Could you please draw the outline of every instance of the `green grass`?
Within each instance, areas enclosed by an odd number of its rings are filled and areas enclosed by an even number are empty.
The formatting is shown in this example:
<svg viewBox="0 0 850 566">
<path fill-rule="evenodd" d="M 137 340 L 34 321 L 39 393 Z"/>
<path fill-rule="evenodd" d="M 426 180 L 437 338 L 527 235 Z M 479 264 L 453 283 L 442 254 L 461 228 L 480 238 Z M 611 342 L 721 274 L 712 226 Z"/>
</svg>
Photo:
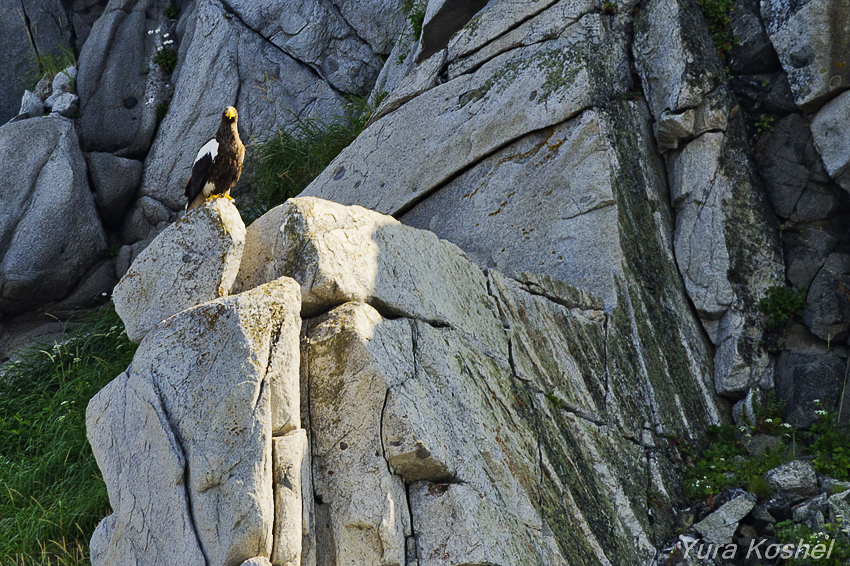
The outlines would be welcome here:
<svg viewBox="0 0 850 566">
<path fill-rule="evenodd" d="M 20 361 L 9 365 L 0 380 L 0 539 L 0 565 L 88 565 L 88 542 L 97 523 L 110 512 L 105 486 L 86 438 L 85 411 L 89 400 L 106 384 L 127 368 L 136 348 L 127 338 L 120 320 L 112 307 L 106 307 L 90 315 L 58 346 L 32 347 L 19 352 Z"/>
<path fill-rule="evenodd" d="M 279 130 L 269 139 L 255 145 L 259 161 L 253 176 L 253 185 L 260 204 L 267 210 L 300 193 L 329 165 L 332 160 L 362 132 L 372 111 L 364 97 L 351 98 L 337 117 L 327 121 L 311 118 L 299 119 L 293 128 L 286 130 Z"/>
<path fill-rule="evenodd" d="M 729 28 L 730 20 L 730 16 L 733 4 L 733 0 L 697 0 L 705 19 L 709 33 L 710 33 L 716 50 L 721 59 L 725 62 L 732 47 L 737 42 Z"/>
<path fill-rule="evenodd" d="M 176 49 L 167 47 L 160 47 L 155 53 L 153 59 L 153 63 L 158 64 L 166 73 L 172 73 L 176 68 L 178 60 L 178 52 Z"/>
<path fill-rule="evenodd" d="M 57 55 L 49 54 L 37 55 L 36 62 L 34 68 L 27 76 L 26 80 L 28 90 L 34 90 L 37 84 L 42 78 L 47 77 L 51 80 L 58 74 L 62 72 L 69 67 L 76 65 L 76 59 L 72 50 L 68 47 L 62 47 Z M 75 81 L 71 80 L 72 92 L 75 92 Z"/>
</svg>

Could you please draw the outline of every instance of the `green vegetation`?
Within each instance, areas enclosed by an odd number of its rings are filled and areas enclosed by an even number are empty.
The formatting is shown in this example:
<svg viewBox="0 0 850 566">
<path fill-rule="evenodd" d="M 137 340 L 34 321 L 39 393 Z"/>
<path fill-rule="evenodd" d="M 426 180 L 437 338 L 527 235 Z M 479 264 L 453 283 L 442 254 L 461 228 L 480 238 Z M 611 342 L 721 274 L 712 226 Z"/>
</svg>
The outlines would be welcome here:
<svg viewBox="0 0 850 566">
<path fill-rule="evenodd" d="M 771 396 L 764 404 L 754 408 L 755 423 L 750 423 L 738 429 L 730 425 L 708 427 L 708 445 L 693 461 L 693 465 L 686 471 L 685 490 L 687 497 L 694 499 L 703 499 L 719 493 L 728 487 L 744 487 L 761 499 L 770 497 L 772 490 L 762 476 L 765 472 L 797 457 L 797 435 L 803 439 L 803 450 L 811 458 L 818 473 L 843 481 L 850 480 L 850 433 L 846 429 L 846 425 L 840 425 L 838 415 L 824 410 L 818 401 L 817 420 L 811 426 L 808 432 L 796 431 L 789 424 L 781 422 L 785 404 Z M 766 435 L 792 440 L 790 447 L 786 442 L 779 446 L 766 449 L 763 455 L 753 456 L 746 450 L 742 441 L 753 434 Z M 682 446 L 679 453 L 688 454 L 690 448 Z"/>
<path fill-rule="evenodd" d="M 698 0 L 698 3 L 705 18 L 708 29 L 712 37 L 715 48 L 724 63 L 732 47 L 735 43 L 734 37 L 729 29 L 730 17 L 733 4 L 733 0 Z"/>
<path fill-rule="evenodd" d="M 178 57 L 178 52 L 176 49 L 168 47 L 159 47 L 153 57 L 153 62 L 161 67 L 166 73 L 171 73 L 176 69 Z"/>
<path fill-rule="evenodd" d="M 785 449 L 775 450 L 767 450 L 763 456 L 752 456 L 747 452 L 738 436 L 739 431 L 730 425 L 715 426 L 709 427 L 708 434 L 709 445 L 696 460 L 693 467 L 687 471 L 685 482 L 685 492 L 688 497 L 694 499 L 703 499 L 719 493 L 729 487 L 746 486 L 762 497 L 769 496 L 769 486 L 762 484 L 761 476 L 767 471 L 780 465 L 791 458 Z"/>
<path fill-rule="evenodd" d="M 289 131 L 280 130 L 268 140 L 256 144 L 259 160 L 254 176 L 254 187 L 261 205 L 267 209 L 273 207 L 298 194 L 329 165 L 332 160 L 362 132 L 371 114 L 371 109 L 364 97 L 352 97 L 337 117 L 328 121 L 312 118 L 300 118 Z"/>
<path fill-rule="evenodd" d="M 818 419 L 812 425 L 810 430 L 816 437 L 811 446 L 811 451 L 816 454 L 813 464 L 815 468 L 819 473 L 841 480 L 850 480 L 850 434 L 840 426 L 836 415 L 825 410 L 821 406 L 816 412 Z"/>
<path fill-rule="evenodd" d="M 617 10 L 617 5 L 615 2 L 607 1 L 603 3 L 603 12 L 607 14 L 612 15 L 616 14 Z"/>
<path fill-rule="evenodd" d="M 175 3 L 171 3 L 164 9 L 163 14 L 167 17 L 171 19 L 177 19 L 180 14 L 180 9 Z"/>
<path fill-rule="evenodd" d="M 773 286 L 767 289 L 767 297 L 763 298 L 759 301 L 758 307 L 761 312 L 769 317 L 765 326 L 770 330 L 777 328 L 791 318 L 802 315 L 806 305 L 807 288 L 802 288 L 798 290 L 792 288 L 781 286 Z"/>
<path fill-rule="evenodd" d="M 555 391 L 550 391 L 544 395 L 548 402 L 556 409 L 560 410 L 564 408 L 564 402 L 553 392 Z"/>
<path fill-rule="evenodd" d="M 32 91 L 42 78 L 46 77 L 51 80 L 58 74 L 65 71 L 69 67 L 76 65 L 76 59 L 72 50 L 68 47 L 62 47 L 58 55 L 48 54 L 37 54 L 36 67 L 27 77 L 27 88 Z M 71 83 L 71 91 L 76 92 L 75 82 L 72 78 Z"/>
<path fill-rule="evenodd" d="M 401 10 L 405 15 L 406 19 L 404 27 L 401 33 L 401 38 L 418 40 L 421 36 L 424 19 L 427 6 L 427 2 L 420 0 L 402 0 L 401 6 Z"/>
<path fill-rule="evenodd" d="M 755 123 L 756 128 L 759 134 L 764 133 L 770 130 L 773 126 L 774 118 L 764 114 L 760 114 L 759 119 Z"/>
<path fill-rule="evenodd" d="M 167 114 L 170 106 L 170 102 L 166 101 L 157 105 L 156 110 L 156 115 L 157 123 L 163 120 Z"/>
<path fill-rule="evenodd" d="M 86 439 L 85 411 L 90 398 L 129 365 L 136 347 L 127 338 L 121 322 L 113 308 L 107 307 L 92 314 L 59 345 L 34 347 L 19 352 L 20 361 L 6 364 L 0 383 L 0 531 L 0 563 L 18 566 L 80 566 L 88 564 L 88 542 L 98 521 L 110 512 L 105 486 Z"/>
<path fill-rule="evenodd" d="M 804 524 L 795 523 L 789 519 L 776 524 L 776 535 L 780 543 L 798 545 L 802 539 L 802 544 L 812 547 L 819 544 L 824 545 L 826 549 L 832 548 L 828 558 L 825 554 L 816 559 L 799 557 L 790 559 L 782 563 L 786 566 L 807 566 L 813 564 L 820 566 L 846 566 L 850 561 L 850 539 L 848 539 L 847 532 L 841 529 L 841 524 L 826 523 L 816 532 Z"/>
</svg>

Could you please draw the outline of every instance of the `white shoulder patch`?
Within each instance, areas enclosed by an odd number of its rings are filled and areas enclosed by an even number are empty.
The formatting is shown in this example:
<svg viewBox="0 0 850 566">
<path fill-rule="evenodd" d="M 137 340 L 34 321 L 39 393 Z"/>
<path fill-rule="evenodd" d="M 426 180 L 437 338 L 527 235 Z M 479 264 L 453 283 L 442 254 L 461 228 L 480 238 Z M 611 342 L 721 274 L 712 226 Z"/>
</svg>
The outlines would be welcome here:
<svg viewBox="0 0 850 566">
<path fill-rule="evenodd" d="M 202 147 L 198 153 L 196 158 L 193 163 L 197 163 L 205 154 L 210 154 L 213 160 L 215 160 L 219 144 L 214 137 Z"/>
</svg>

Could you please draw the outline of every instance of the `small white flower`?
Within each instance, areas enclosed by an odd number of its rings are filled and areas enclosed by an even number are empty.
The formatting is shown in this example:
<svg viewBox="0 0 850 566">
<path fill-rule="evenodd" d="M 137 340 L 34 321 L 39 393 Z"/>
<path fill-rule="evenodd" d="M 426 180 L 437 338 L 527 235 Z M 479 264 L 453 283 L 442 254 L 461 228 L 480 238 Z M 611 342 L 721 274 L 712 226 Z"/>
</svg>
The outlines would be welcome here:
<svg viewBox="0 0 850 566">
<path fill-rule="evenodd" d="M 106 297 L 108 294 L 105 292 L 104 291 L 101 295 L 101 296 Z"/>
<path fill-rule="evenodd" d="M 819 403 L 821 402 L 820 399 L 814 399 L 813 402 L 815 403 Z"/>
<path fill-rule="evenodd" d="M 781 425 L 785 428 L 792 428 L 792 425 L 788 423 L 784 423 Z"/>
<path fill-rule="evenodd" d="M 820 415 L 822 416 L 827 414 L 827 411 L 825 410 L 817 410 L 816 409 L 815 414 Z"/>
<path fill-rule="evenodd" d="M 155 33 L 159 34 L 161 30 L 161 28 L 157 28 L 155 31 Z"/>
<path fill-rule="evenodd" d="M 174 41 L 172 40 L 165 40 L 163 43 L 163 45 L 168 45 L 174 43 Z"/>
<path fill-rule="evenodd" d="M 153 30 L 149 30 L 147 33 L 148 35 L 152 35 L 154 32 Z"/>
</svg>

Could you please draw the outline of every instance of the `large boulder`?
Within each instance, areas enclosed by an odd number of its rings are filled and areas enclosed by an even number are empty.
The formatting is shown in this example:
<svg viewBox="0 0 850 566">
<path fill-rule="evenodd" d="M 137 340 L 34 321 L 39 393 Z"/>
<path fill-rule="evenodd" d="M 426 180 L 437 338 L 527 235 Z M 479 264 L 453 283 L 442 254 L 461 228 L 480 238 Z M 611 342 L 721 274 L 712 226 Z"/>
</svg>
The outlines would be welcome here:
<svg viewBox="0 0 850 566">
<path fill-rule="evenodd" d="M 837 97 L 829 102 L 815 114 L 811 124 L 811 131 L 814 138 L 814 142 L 822 158 L 827 171 L 846 190 L 850 192 L 850 141 L 850 133 L 844 126 L 850 118 L 850 91 Z"/>
<path fill-rule="evenodd" d="M 112 152 L 122 157 L 139 158 L 146 154 L 153 139 L 157 124 L 157 105 L 167 100 L 169 89 L 165 86 L 168 78 L 163 70 L 151 61 L 167 32 L 152 33 L 162 28 L 167 21 L 162 12 L 170 0 L 112 0 L 94 26 L 80 54 L 77 88 L 80 98 L 80 111 L 79 128 L 82 145 L 86 151 Z"/>
<path fill-rule="evenodd" d="M 807 2 L 790 2 L 786 0 L 761 0 L 761 13 L 767 32 L 788 77 L 798 107 L 807 113 L 815 110 L 827 100 L 848 87 L 850 72 L 846 63 L 850 57 L 850 47 L 847 43 L 845 30 L 850 24 L 850 14 L 841 0 L 814 0 Z"/>
<path fill-rule="evenodd" d="M 807 295 L 807 305 L 803 315 L 803 320 L 815 335 L 824 340 L 833 341 L 843 341 L 850 333 L 850 254 L 834 252 L 826 260 L 822 268 L 814 279 Z"/>
<path fill-rule="evenodd" d="M 234 288 L 236 293 L 282 276 L 292 277 L 302 285 L 302 306 L 305 316 L 312 316 L 349 301 L 368 302 L 387 315 L 406 313 L 439 325 L 478 331 L 489 328 L 478 321 L 494 317 L 495 306 L 486 293 L 486 282 L 481 271 L 467 260 L 455 245 L 440 240 L 432 233 L 405 226 L 393 218 L 356 206 L 349 207 L 311 197 L 290 199 L 251 224 L 247 237 L 244 256 Z M 408 261 L 408 257 L 417 257 L 417 263 Z"/>
<path fill-rule="evenodd" d="M 88 183 L 86 165 L 72 122 L 60 117 L 42 117 L 6 125 L 0 128 L 0 162 L 6 172 L 0 182 L 0 197 L 4 203 L 0 215 L 0 312 L 9 313 L 21 312 L 66 297 L 101 257 L 106 248 L 106 239 Z M 20 150 L 23 139 L 28 144 L 25 152 Z"/>
<path fill-rule="evenodd" d="M 87 434 L 107 486 L 113 514 L 102 521 L 93 535 L 91 549 L 94 566 L 120 565 L 203 564 L 238 565 L 252 557 L 271 557 L 274 516 L 272 438 L 286 430 L 291 418 L 276 400 L 298 395 L 300 308 L 298 284 L 282 279 L 237 296 L 221 298 L 189 309 L 158 325 L 141 344 L 130 367 L 94 397 L 87 410 Z"/>
<path fill-rule="evenodd" d="M 221 197 L 194 210 L 164 230 L 135 260 L 114 290 L 113 299 L 117 311 L 124 322 L 129 339 L 137 343 L 161 321 L 183 310 L 228 294 L 238 272 L 245 241 L 245 227 L 234 204 Z"/>
</svg>

